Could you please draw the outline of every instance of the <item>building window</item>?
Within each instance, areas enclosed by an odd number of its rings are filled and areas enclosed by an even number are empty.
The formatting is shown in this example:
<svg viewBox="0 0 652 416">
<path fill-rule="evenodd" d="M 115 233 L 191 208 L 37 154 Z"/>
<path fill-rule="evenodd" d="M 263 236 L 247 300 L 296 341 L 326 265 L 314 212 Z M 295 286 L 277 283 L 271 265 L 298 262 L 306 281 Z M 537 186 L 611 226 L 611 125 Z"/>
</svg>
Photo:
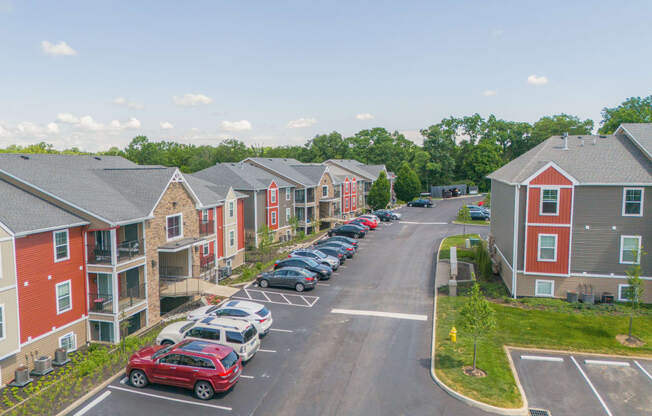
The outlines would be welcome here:
<svg viewBox="0 0 652 416">
<path fill-rule="evenodd" d="M 66 334 L 59 338 L 59 346 L 69 352 L 73 352 L 77 349 L 76 340 L 76 334 L 73 332 L 71 332 Z"/>
<path fill-rule="evenodd" d="M 620 249 L 620 264 L 638 264 L 640 260 L 641 236 L 621 236 Z"/>
<path fill-rule="evenodd" d="M 623 201 L 622 216 L 643 216 L 643 204 L 644 192 L 643 188 L 624 188 L 623 193 Z"/>
<path fill-rule="evenodd" d="M 285 188 L 285 199 L 286 201 L 290 201 L 291 199 L 291 188 Z"/>
<path fill-rule="evenodd" d="M 288 224 L 291 218 L 291 208 L 286 208 L 286 221 Z"/>
<path fill-rule="evenodd" d="M 202 249 L 202 253 L 204 257 L 208 256 L 210 254 L 210 250 L 209 245 L 208 243 L 204 244 L 203 243 Z"/>
<path fill-rule="evenodd" d="M 557 234 L 539 234 L 538 239 L 538 261 L 555 262 L 557 259 Z"/>
<path fill-rule="evenodd" d="M 209 213 L 208 209 L 205 209 L 201 211 L 201 217 L 202 223 L 208 223 L 209 219 Z"/>
<path fill-rule="evenodd" d="M 540 215 L 558 215 L 558 203 L 559 189 L 547 189 L 543 188 L 541 194 Z"/>
<path fill-rule="evenodd" d="M 167 238 L 168 240 L 183 236 L 182 214 L 177 214 L 170 216 L 166 217 L 167 225 Z"/>
<path fill-rule="evenodd" d="M 538 278 L 535 282 L 535 296 L 542 297 L 554 297 L 554 280 L 538 280 Z"/>
<path fill-rule="evenodd" d="M 231 248 L 232 247 L 235 245 L 235 235 L 234 231 L 230 231 L 229 236 L 229 240 Z"/>
<path fill-rule="evenodd" d="M 270 200 L 272 204 L 275 204 L 277 199 L 277 195 L 276 194 L 277 190 L 275 189 L 271 189 L 270 192 Z"/>
<path fill-rule="evenodd" d="M 4 305 L 0 305 L 0 340 L 6 339 L 5 338 L 5 320 Z"/>
<path fill-rule="evenodd" d="M 349 200 L 347 199 L 345 199 L 345 211 L 348 211 L 349 209 Z"/>
<path fill-rule="evenodd" d="M 322 188 L 322 197 L 327 197 L 328 195 L 328 187 L 327 185 L 323 185 Z"/>
<path fill-rule="evenodd" d="M 56 231 L 53 233 L 54 247 L 54 261 L 57 262 L 67 260 L 70 258 L 69 247 L 69 237 L 68 230 L 63 230 L 61 231 Z"/>
<path fill-rule="evenodd" d="M 619 284 L 618 287 L 618 301 L 623 301 L 621 302 L 630 301 L 632 297 L 632 294 L 631 285 L 627 284 Z"/>
<path fill-rule="evenodd" d="M 230 202 L 229 203 L 229 217 L 233 217 L 234 215 L 234 202 L 232 201 Z"/>
<path fill-rule="evenodd" d="M 56 285 L 56 298 L 57 314 L 60 314 L 72 310 L 71 293 L 71 282 L 69 279 L 68 281 L 60 283 Z"/>
<path fill-rule="evenodd" d="M 276 211 L 272 211 L 271 214 L 271 225 L 276 225 L 277 219 L 277 215 Z"/>
</svg>

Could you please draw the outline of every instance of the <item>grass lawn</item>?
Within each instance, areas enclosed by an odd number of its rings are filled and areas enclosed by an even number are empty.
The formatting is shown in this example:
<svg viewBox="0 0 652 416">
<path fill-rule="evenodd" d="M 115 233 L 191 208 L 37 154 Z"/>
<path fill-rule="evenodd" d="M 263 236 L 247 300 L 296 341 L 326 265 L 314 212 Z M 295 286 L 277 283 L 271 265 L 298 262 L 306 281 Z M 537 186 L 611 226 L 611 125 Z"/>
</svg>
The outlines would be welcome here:
<svg viewBox="0 0 652 416">
<path fill-rule="evenodd" d="M 478 356 L 477 365 L 487 373 L 487 378 L 474 378 L 463 375 L 462 366 L 472 365 L 473 343 L 458 329 L 458 343 L 450 343 L 448 333 L 455 324 L 457 312 L 466 300 L 466 296 L 452 297 L 439 295 L 437 299 L 436 355 L 435 362 L 436 372 L 439 378 L 452 388 L 472 398 L 495 406 L 517 408 L 523 403 L 502 345 L 625 355 L 652 356 L 652 308 L 649 304 L 643 308 L 641 316 L 635 317 L 633 333 L 647 343 L 641 348 L 632 348 L 621 345 L 615 338 L 617 334 L 628 334 L 627 305 L 592 305 L 572 304 L 556 299 L 523 299 L 505 304 L 491 303 L 496 313 L 497 328 L 491 336 L 478 344 Z"/>
<path fill-rule="evenodd" d="M 450 247 L 454 246 L 458 246 L 458 259 L 463 260 L 461 259 L 474 260 L 474 253 L 473 249 L 465 249 L 464 247 L 466 238 L 475 238 L 480 239 L 480 236 L 477 234 L 465 234 L 463 235 L 458 235 L 452 236 L 445 238 L 441 246 L 439 257 L 441 259 L 450 259 Z"/>
<path fill-rule="evenodd" d="M 490 225 L 490 221 L 480 220 L 470 220 L 466 221 L 460 220 L 454 220 L 453 223 L 456 224 L 478 225 L 484 226 L 488 226 Z"/>
</svg>

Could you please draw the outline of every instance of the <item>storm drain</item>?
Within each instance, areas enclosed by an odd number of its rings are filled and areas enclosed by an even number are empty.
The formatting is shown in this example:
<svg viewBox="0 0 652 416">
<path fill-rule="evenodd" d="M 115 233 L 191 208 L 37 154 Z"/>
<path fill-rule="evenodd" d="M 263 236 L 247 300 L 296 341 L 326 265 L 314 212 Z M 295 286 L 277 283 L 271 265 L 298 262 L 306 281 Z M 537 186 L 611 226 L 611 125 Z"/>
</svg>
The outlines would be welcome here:
<svg viewBox="0 0 652 416">
<path fill-rule="evenodd" d="M 529 409 L 529 415 L 532 416 L 551 416 L 550 412 L 548 410 L 538 409 Z"/>
</svg>

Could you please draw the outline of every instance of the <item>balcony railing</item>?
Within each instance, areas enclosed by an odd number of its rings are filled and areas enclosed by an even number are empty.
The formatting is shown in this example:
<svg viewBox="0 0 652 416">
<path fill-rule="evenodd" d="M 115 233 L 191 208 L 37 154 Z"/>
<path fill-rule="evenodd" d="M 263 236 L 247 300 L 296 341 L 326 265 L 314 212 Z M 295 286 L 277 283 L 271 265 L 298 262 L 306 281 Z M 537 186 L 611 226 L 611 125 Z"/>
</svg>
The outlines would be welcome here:
<svg viewBox="0 0 652 416">
<path fill-rule="evenodd" d="M 89 244 L 87 246 L 87 260 L 89 264 L 112 264 L 112 252 L 110 247 L 102 247 Z"/>
<path fill-rule="evenodd" d="M 201 236 L 205 236 L 210 235 L 215 233 L 214 225 L 214 221 L 213 220 L 207 221 L 209 222 L 204 222 L 200 220 L 199 225 L 199 235 Z"/>
<path fill-rule="evenodd" d="M 160 278 L 164 278 L 171 279 L 186 277 L 186 276 L 183 272 L 183 267 L 177 266 L 165 266 L 161 265 L 163 266 L 159 266 L 159 274 Z"/>
<path fill-rule="evenodd" d="M 117 258 L 118 262 L 121 262 L 129 260 L 133 258 L 144 256 L 144 246 L 142 238 L 141 240 L 123 241 L 117 245 Z M 87 244 L 87 258 L 89 264 L 112 264 L 112 256 L 113 252 L 110 247 L 97 246 L 93 244 Z"/>
<path fill-rule="evenodd" d="M 109 294 L 97 292 L 95 293 L 89 293 L 89 304 L 90 312 L 101 313 L 113 313 L 113 295 Z"/>
<path fill-rule="evenodd" d="M 143 256 L 144 252 L 144 247 L 143 240 L 133 240 L 131 241 L 124 241 L 118 244 L 118 260 L 119 262 L 131 259 L 132 258 Z"/>
<path fill-rule="evenodd" d="M 120 311 L 131 307 L 139 303 L 145 299 L 145 284 L 139 284 L 139 285 L 122 289 L 120 291 L 118 302 Z"/>
<path fill-rule="evenodd" d="M 214 255 L 210 255 L 208 256 L 202 257 L 200 260 L 200 273 L 204 273 L 213 270 L 215 267 L 215 259 Z"/>
</svg>

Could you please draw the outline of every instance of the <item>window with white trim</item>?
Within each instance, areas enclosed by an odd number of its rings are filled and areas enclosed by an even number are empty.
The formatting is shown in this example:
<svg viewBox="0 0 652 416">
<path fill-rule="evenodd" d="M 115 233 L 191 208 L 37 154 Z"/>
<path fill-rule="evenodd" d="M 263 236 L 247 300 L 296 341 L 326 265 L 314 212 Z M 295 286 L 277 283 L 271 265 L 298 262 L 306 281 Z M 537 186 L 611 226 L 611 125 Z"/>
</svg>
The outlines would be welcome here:
<svg viewBox="0 0 652 416">
<path fill-rule="evenodd" d="M 291 208 L 286 208 L 285 214 L 286 218 L 286 222 L 288 222 L 288 224 L 291 218 Z"/>
<path fill-rule="evenodd" d="M 554 280 L 541 280 L 537 279 L 535 282 L 535 296 L 542 297 L 554 297 Z"/>
<path fill-rule="evenodd" d="M 643 216 L 643 208 L 644 188 L 623 188 L 623 201 L 622 216 Z"/>
<path fill-rule="evenodd" d="M 204 257 L 208 256 L 210 253 L 210 248 L 208 243 L 204 243 L 202 247 L 202 253 Z"/>
<path fill-rule="evenodd" d="M 229 236 L 229 238 L 230 246 L 233 247 L 235 243 L 235 235 L 234 231 L 230 231 Z"/>
<path fill-rule="evenodd" d="M 3 303 L 1 306 L 0 304 L 0 340 L 6 339 L 5 338 L 5 308 Z"/>
<path fill-rule="evenodd" d="M 286 201 L 290 201 L 291 199 L 291 188 L 285 188 L 285 199 Z"/>
<path fill-rule="evenodd" d="M 77 348 L 76 338 L 76 334 L 73 332 L 71 332 L 66 334 L 59 338 L 59 347 L 63 348 L 64 349 L 68 352 L 72 352 L 76 350 Z"/>
<path fill-rule="evenodd" d="M 229 203 L 229 217 L 233 217 L 234 215 L 234 202 L 232 201 L 230 202 Z"/>
<path fill-rule="evenodd" d="M 618 301 L 622 301 L 623 302 L 631 300 L 632 295 L 631 286 L 632 285 L 626 284 L 619 284 L 618 287 Z"/>
<path fill-rule="evenodd" d="M 275 204 L 277 199 L 277 193 L 276 195 L 277 190 L 275 189 L 271 189 L 270 192 L 270 199 L 272 204 Z"/>
<path fill-rule="evenodd" d="M 621 236 L 620 251 L 620 264 L 638 264 L 640 260 L 641 242 L 642 236 L 630 236 L 625 235 Z"/>
<path fill-rule="evenodd" d="M 542 188 L 541 192 L 540 215 L 558 215 L 558 209 L 559 189 L 550 189 Z"/>
<path fill-rule="evenodd" d="M 55 288 L 56 294 L 56 300 L 57 314 L 59 314 L 72 310 L 71 287 L 71 281 L 69 280 L 64 282 L 56 284 Z"/>
<path fill-rule="evenodd" d="M 276 225 L 277 219 L 277 215 L 276 211 L 272 211 L 271 214 L 271 225 Z"/>
<path fill-rule="evenodd" d="M 537 259 L 538 261 L 555 262 L 557 259 L 557 242 L 558 236 L 555 234 L 538 234 L 538 254 Z"/>
<path fill-rule="evenodd" d="M 323 185 L 322 188 L 322 197 L 327 197 L 328 195 L 328 187 L 327 185 Z"/>
<path fill-rule="evenodd" d="M 201 218 L 203 224 L 208 223 L 209 219 L 209 213 L 208 209 L 205 209 L 201 211 Z"/>
<path fill-rule="evenodd" d="M 53 232 L 54 252 L 54 261 L 57 262 L 67 260 L 70 258 L 69 247 L 69 237 L 68 230 L 62 230 Z"/>
<path fill-rule="evenodd" d="M 166 221 L 167 237 L 168 240 L 183 236 L 182 214 L 177 214 L 166 217 Z"/>
</svg>

